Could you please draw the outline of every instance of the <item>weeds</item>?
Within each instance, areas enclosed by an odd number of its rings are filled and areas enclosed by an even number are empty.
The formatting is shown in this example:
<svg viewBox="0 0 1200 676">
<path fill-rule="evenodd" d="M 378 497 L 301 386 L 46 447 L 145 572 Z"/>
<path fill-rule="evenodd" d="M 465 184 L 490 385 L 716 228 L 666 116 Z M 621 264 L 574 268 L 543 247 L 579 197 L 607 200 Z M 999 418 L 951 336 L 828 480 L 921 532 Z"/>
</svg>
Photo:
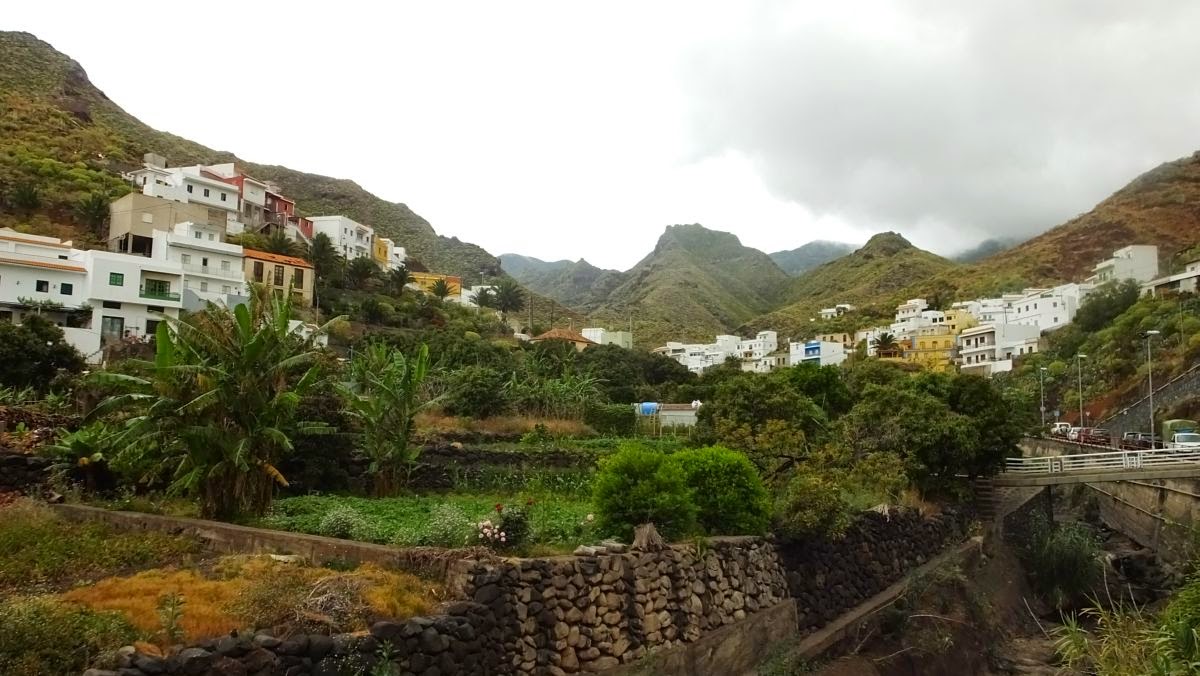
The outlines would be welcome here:
<svg viewBox="0 0 1200 676">
<path fill-rule="evenodd" d="M 45 597 L 15 597 L 0 601 L 0 673 L 10 676 L 59 676 L 83 671 L 102 653 L 129 643 L 138 638 L 138 631 L 120 615 L 83 609 Z"/>
</svg>

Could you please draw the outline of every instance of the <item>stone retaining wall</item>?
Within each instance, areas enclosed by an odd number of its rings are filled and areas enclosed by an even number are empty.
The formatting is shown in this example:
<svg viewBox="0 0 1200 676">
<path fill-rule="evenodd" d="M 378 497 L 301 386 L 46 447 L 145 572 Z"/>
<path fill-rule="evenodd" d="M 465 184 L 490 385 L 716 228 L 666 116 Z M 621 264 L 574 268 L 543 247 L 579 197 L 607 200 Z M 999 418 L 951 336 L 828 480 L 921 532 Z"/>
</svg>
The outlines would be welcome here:
<svg viewBox="0 0 1200 676">
<path fill-rule="evenodd" d="M 785 543 L 780 547 L 791 596 L 796 599 L 798 623 L 801 634 L 807 635 L 885 589 L 912 570 L 942 552 L 946 546 L 965 539 L 972 516 L 964 509 L 948 508 L 937 516 L 925 517 L 913 509 L 892 508 L 886 513 L 868 512 L 859 517 L 840 540 L 819 538 Z"/>
<path fill-rule="evenodd" d="M 47 479 L 47 468 L 53 463 L 45 458 L 18 453 L 0 451 L 0 492 L 13 491 L 25 493 L 36 493 L 40 487 L 44 485 Z"/>
</svg>

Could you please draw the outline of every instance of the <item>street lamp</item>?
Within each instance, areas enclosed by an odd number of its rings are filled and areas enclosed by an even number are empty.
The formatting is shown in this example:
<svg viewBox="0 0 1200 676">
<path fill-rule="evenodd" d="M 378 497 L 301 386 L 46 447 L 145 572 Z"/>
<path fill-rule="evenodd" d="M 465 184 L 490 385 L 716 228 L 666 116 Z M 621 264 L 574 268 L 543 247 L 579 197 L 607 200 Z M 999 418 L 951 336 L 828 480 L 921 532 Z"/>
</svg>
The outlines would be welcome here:
<svg viewBox="0 0 1200 676">
<path fill-rule="evenodd" d="M 1151 338 L 1161 332 L 1157 330 L 1147 330 L 1143 335 L 1146 341 L 1147 364 L 1148 368 L 1149 411 L 1150 427 L 1149 431 L 1151 444 L 1152 449 L 1154 446 L 1153 438 L 1155 430 L 1155 415 L 1153 395 L 1154 391 L 1153 386 L 1153 382 L 1151 352 Z"/>
<path fill-rule="evenodd" d="M 1040 398 L 1041 427 L 1044 434 L 1046 405 L 1045 404 L 1044 385 L 1044 376 L 1047 371 L 1047 367 L 1039 367 L 1039 374 Z"/>
<path fill-rule="evenodd" d="M 1078 426 L 1082 428 L 1085 424 L 1084 417 L 1083 389 L 1082 386 L 1082 360 L 1087 358 L 1089 356 L 1078 352 L 1076 356 L 1078 375 L 1079 412 L 1079 419 Z"/>
</svg>

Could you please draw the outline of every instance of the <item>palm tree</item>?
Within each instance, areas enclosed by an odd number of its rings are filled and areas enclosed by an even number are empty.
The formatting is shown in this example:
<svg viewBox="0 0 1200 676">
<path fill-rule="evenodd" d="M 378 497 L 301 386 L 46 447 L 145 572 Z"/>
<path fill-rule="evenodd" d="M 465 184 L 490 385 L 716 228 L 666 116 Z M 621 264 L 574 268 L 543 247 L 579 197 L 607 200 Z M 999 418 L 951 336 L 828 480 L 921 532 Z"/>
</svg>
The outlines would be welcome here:
<svg viewBox="0 0 1200 676">
<path fill-rule="evenodd" d="M 391 292 L 398 297 L 403 295 L 405 288 L 412 280 L 410 273 L 406 267 L 400 267 L 389 270 L 386 276 L 386 285 Z"/>
<path fill-rule="evenodd" d="M 356 354 L 350 366 L 350 381 L 338 385 L 338 390 L 346 404 L 345 414 L 358 422 L 358 445 L 370 463 L 368 469 L 373 478 L 375 493 L 380 496 L 393 495 L 404 484 L 422 448 L 410 444 L 414 418 L 419 411 L 431 402 L 420 402 L 422 386 L 428 371 L 429 357 L 428 347 L 422 343 L 415 356 L 409 357 L 383 344 L 373 344 Z"/>
<path fill-rule="evenodd" d="M 441 300 L 443 300 L 452 293 L 451 288 L 444 278 L 438 278 L 430 288 L 430 293 Z"/>
<path fill-rule="evenodd" d="M 881 357 L 888 356 L 894 356 L 899 350 L 899 345 L 894 335 L 887 332 L 883 332 L 876 336 L 872 341 L 872 345 L 875 349 L 876 355 Z"/>
<path fill-rule="evenodd" d="M 281 229 L 276 229 L 269 234 L 264 241 L 263 245 L 263 249 L 268 252 L 288 256 L 298 256 L 302 253 L 302 249 L 298 243 L 292 239 Z"/>
<path fill-rule="evenodd" d="M 241 513 L 262 515 L 272 502 L 275 484 L 288 485 L 278 466 L 292 450 L 292 436 L 332 432 L 327 425 L 299 420 L 298 408 L 303 396 L 319 391 L 324 382 L 312 338 L 329 329 L 331 321 L 306 338 L 290 328 L 291 304 L 262 289 L 256 289 L 248 304 L 229 309 L 211 307 L 184 320 L 167 317 L 157 328 L 154 362 L 131 361 L 135 375 L 101 372 L 93 376 L 97 381 L 123 387 L 128 391 L 108 398 L 90 414 L 95 417 L 118 411 L 133 413 L 123 426 L 129 442 L 120 446 L 118 461 L 128 467 L 149 467 L 148 479 L 169 474 L 169 492 L 197 496 L 203 516 L 227 519 Z"/>
<path fill-rule="evenodd" d="M 379 268 L 370 258 L 364 257 L 358 257 L 350 261 L 346 268 L 346 273 L 347 280 L 353 288 L 360 289 L 365 288 L 368 284 L 379 272 Z"/>
<path fill-rule="evenodd" d="M 338 253 L 330 237 L 324 233 L 317 233 L 313 238 L 307 254 L 308 261 L 313 265 L 315 274 L 320 278 L 327 276 L 337 268 L 341 257 Z"/>
<path fill-rule="evenodd" d="M 76 215 L 80 222 L 90 229 L 98 238 L 105 238 L 107 234 L 107 227 L 110 216 L 110 202 L 107 194 L 95 192 L 82 199 L 76 206 Z"/>
<path fill-rule="evenodd" d="M 521 288 L 516 281 L 510 278 L 504 278 L 496 285 L 494 293 L 494 307 L 500 311 L 502 320 L 507 324 L 507 316 L 509 312 L 518 312 L 525 308 L 526 302 L 525 292 Z"/>
<path fill-rule="evenodd" d="M 491 287 L 485 287 L 475 292 L 471 299 L 479 308 L 492 308 L 495 304 L 495 295 Z"/>
</svg>

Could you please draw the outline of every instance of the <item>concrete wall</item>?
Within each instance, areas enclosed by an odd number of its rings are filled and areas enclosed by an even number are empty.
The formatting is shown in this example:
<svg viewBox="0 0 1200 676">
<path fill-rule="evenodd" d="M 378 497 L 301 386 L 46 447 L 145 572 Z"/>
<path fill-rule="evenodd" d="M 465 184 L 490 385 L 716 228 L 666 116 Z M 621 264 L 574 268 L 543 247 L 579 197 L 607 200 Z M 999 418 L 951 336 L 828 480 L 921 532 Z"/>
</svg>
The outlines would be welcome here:
<svg viewBox="0 0 1200 676">
<path fill-rule="evenodd" d="M 1086 484 L 1092 493 L 1097 496 L 1102 520 L 1111 527 L 1144 546 L 1154 549 L 1162 560 L 1173 562 L 1188 560 L 1195 552 L 1193 529 L 1200 523 L 1200 479 L 1163 479 L 1151 481 L 1125 481 Z"/>
<path fill-rule="evenodd" d="M 1200 394 L 1200 364 L 1190 371 L 1163 385 L 1156 388 L 1154 398 L 1156 413 L 1169 409 L 1189 397 Z M 1115 414 L 1099 422 L 1096 426 L 1108 428 L 1118 440 L 1124 432 L 1137 431 L 1146 431 L 1149 424 L 1149 397 L 1143 397 Z M 1158 415 L 1156 426 L 1161 428 L 1162 416 Z M 1162 429 L 1155 429 L 1155 433 L 1160 433 Z"/>
</svg>

